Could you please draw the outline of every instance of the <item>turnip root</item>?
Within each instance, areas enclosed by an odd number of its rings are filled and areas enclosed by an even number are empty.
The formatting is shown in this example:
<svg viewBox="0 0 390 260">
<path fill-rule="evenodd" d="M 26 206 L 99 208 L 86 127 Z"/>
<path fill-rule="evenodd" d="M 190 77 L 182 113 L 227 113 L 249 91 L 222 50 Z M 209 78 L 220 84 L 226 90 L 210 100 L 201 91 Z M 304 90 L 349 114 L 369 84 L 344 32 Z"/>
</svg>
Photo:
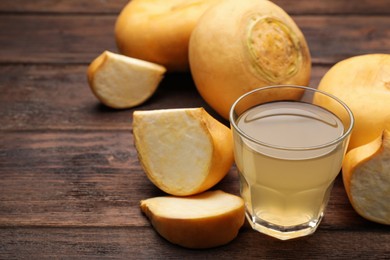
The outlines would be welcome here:
<svg viewBox="0 0 390 260">
<path fill-rule="evenodd" d="M 223 245 L 233 240 L 237 235 L 245 220 L 245 213 L 244 202 L 240 197 L 230 194 L 217 190 L 219 191 L 210 191 L 200 194 L 188 197 L 177 197 L 169 196 L 152 198 L 141 201 L 141 209 L 147 215 L 156 231 L 167 240 L 178 245 L 189 248 L 209 248 Z"/>
<path fill-rule="evenodd" d="M 318 89 L 319 89 L 334 95 L 339 98 L 347 104 L 353 112 L 355 120 L 355 125 L 351 137 L 349 145 L 349 150 L 365 144 L 372 141 L 381 134 L 387 121 L 390 120 L 390 54 L 367 54 L 349 58 L 339 62 L 330 69 L 321 80 Z"/>
<path fill-rule="evenodd" d="M 386 128 L 382 134 L 372 141 L 356 148 L 347 153 L 343 166 L 343 179 L 347 194 L 352 205 L 358 214 L 367 219 L 378 223 L 390 225 L 390 202 L 389 204 L 390 191 L 390 124 L 387 130 Z"/>
<path fill-rule="evenodd" d="M 124 55 L 149 61 L 163 65 L 170 71 L 185 71 L 189 69 L 188 60 L 188 44 L 191 33 L 201 15 L 211 6 L 221 0 L 131 0 L 124 8 L 121 12 L 116 22 L 115 29 L 115 33 L 116 41 L 119 51 Z"/>
<path fill-rule="evenodd" d="M 189 48 L 189 56 L 191 72 L 198 90 L 201 95 L 209 105 L 225 118 L 228 118 L 230 107 L 239 96 L 253 89 L 269 85 L 293 84 L 298 85 L 308 85 L 311 72 L 311 59 L 308 46 L 302 33 L 290 16 L 279 7 L 268 0 L 227 0 L 218 3 L 206 11 L 200 19 L 191 36 Z"/>
<path fill-rule="evenodd" d="M 193 195 L 204 191 L 215 185 L 227 174 L 233 163 L 233 141 L 230 129 L 212 117 L 202 108 L 184 108 L 182 109 L 168 109 L 144 111 L 135 111 L 133 115 L 133 130 L 135 143 L 139 159 L 149 180 L 162 190 L 172 195 L 181 196 Z"/>
<path fill-rule="evenodd" d="M 158 87 L 166 71 L 164 67 L 154 63 L 132 58 L 122 55 L 113 53 L 108 51 L 105 51 L 92 61 L 88 68 L 87 74 L 90 87 L 93 93 L 102 103 L 111 108 L 120 109 L 130 108 L 142 104 L 154 94 Z"/>
</svg>

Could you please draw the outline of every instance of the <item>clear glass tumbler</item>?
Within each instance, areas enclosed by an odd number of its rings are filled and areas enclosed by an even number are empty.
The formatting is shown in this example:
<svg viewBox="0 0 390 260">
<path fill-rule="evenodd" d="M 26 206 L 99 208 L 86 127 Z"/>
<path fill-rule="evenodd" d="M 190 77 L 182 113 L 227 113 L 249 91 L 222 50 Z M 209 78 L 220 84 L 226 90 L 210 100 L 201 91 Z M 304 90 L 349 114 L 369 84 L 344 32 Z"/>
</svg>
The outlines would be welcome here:
<svg viewBox="0 0 390 260">
<path fill-rule="evenodd" d="M 263 87 L 242 95 L 233 105 L 230 112 L 230 121 L 234 139 L 234 152 L 236 165 L 240 176 L 240 192 L 245 202 L 247 219 L 255 230 L 283 240 L 294 238 L 311 234 L 316 230 L 323 216 L 335 178 L 339 174 L 350 136 L 354 123 L 354 119 L 351 111 L 344 103 L 335 97 L 321 91 L 307 87 L 286 85 Z"/>
</svg>

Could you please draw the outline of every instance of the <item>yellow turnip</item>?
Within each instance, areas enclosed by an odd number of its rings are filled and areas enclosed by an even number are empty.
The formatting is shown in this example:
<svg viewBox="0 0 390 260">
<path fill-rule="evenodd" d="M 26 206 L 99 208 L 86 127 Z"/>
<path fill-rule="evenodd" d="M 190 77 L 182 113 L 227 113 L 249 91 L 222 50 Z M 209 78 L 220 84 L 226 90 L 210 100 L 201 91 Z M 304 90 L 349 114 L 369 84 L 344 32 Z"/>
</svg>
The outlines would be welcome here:
<svg viewBox="0 0 390 260">
<path fill-rule="evenodd" d="M 352 57 L 342 61 L 333 66 L 325 75 L 320 82 L 318 89 L 325 91 L 336 96 L 342 100 L 349 106 L 353 113 L 355 118 L 355 125 L 350 139 L 349 150 L 375 140 L 382 132 L 387 121 L 390 120 L 390 54 L 368 54 Z"/>
<path fill-rule="evenodd" d="M 253 89 L 269 85 L 291 84 L 298 85 L 308 85 L 311 71 L 311 59 L 309 49 L 303 34 L 289 15 L 278 6 L 267 0 L 227 0 L 218 3 L 206 11 L 199 20 L 190 38 L 189 51 L 190 68 L 198 91 L 208 104 L 226 119 L 231 106 L 236 99 L 243 94 Z"/>
<path fill-rule="evenodd" d="M 124 8 L 121 12 L 116 22 L 115 31 L 116 43 L 121 54 L 128 56 L 153 62 L 164 66 L 170 71 L 182 71 L 188 69 L 188 44 L 191 33 L 201 15 L 212 5 L 221 0 L 131 0 Z"/>
</svg>

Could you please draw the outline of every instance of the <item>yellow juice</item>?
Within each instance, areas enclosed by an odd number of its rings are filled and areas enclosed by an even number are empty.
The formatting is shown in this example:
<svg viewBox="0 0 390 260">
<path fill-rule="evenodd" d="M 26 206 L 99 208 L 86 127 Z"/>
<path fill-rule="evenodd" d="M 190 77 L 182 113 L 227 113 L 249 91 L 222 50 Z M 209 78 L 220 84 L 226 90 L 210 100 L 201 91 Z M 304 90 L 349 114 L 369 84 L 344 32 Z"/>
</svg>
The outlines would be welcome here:
<svg viewBox="0 0 390 260">
<path fill-rule="evenodd" d="M 235 156 L 236 164 L 240 174 L 241 194 L 246 202 L 247 216 L 256 230 L 264 227 L 255 227 L 265 222 L 268 228 L 284 231 L 296 230 L 296 226 L 304 225 L 311 227 L 318 225 L 329 197 L 333 182 L 340 170 L 344 151 L 340 143 L 331 144 L 331 142 L 342 136 L 344 131 L 342 122 L 333 114 L 315 105 L 297 102 L 284 102 L 273 102 L 252 108 L 242 114 L 237 122 L 238 127 L 248 138 L 243 138 L 234 132 L 235 144 Z"/>
</svg>

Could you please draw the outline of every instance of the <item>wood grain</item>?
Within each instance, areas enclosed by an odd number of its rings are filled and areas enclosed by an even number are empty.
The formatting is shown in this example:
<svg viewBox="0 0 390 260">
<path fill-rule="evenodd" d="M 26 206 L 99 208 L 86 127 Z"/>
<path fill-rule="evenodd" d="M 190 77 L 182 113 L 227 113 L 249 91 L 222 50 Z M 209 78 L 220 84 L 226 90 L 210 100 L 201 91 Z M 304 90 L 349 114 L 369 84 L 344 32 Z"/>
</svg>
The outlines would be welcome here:
<svg viewBox="0 0 390 260">
<path fill-rule="evenodd" d="M 1 228 L 3 236 L 0 253 L 0 257 L 6 259 L 14 258 L 22 255 L 34 258 L 57 258 L 60 253 L 61 258 L 104 258 L 127 259 L 216 259 L 275 259 L 376 259 L 388 259 L 390 234 L 387 229 L 383 230 L 377 229 L 373 232 L 368 233 L 357 231 L 351 237 L 351 232 L 345 231 L 334 232 L 334 233 L 318 230 L 316 235 L 296 240 L 282 242 L 248 229 L 242 230 L 236 239 L 228 245 L 206 250 L 192 250 L 179 247 L 167 242 L 150 227 L 92 228 L 45 228 L 33 227 L 31 228 Z"/>
<path fill-rule="evenodd" d="M 67 14 L 71 13 L 88 14 L 117 14 L 130 1 L 126 0 L 113 0 L 109 1 L 93 0 L 88 1 L 70 0 L 37 0 L 33 1 L 19 0 L 2 0 L 0 3 L 0 12 L 7 13 L 45 13 L 63 13 Z M 334 0 L 321 1 L 303 0 L 295 1 L 287 0 L 274 0 L 273 2 L 281 7 L 287 12 L 291 14 L 331 14 L 342 15 L 346 14 L 383 15 L 390 13 L 389 3 L 387 1 L 377 0 L 346 1 Z"/>
<path fill-rule="evenodd" d="M 16 65 L 0 66 L 1 79 L 0 84 L 0 116 L 2 123 L 0 129 L 8 131 L 15 130 L 40 131 L 57 130 L 105 130 L 130 129 L 133 110 L 141 110 L 170 108 L 203 107 L 212 115 L 227 125 L 228 122 L 216 114 L 205 102 L 198 93 L 189 73 L 167 74 L 153 97 L 145 103 L 132 109 L 116 110 L 108 108 L 101 104 L 92 93 L 86 79 L 86 65 L 36 65 L 32 66 Z M 311 86 L 316 87 L 322 76 L 330 68 L 326 66 L 317 66 L 313 68 Z"/>
<path fill-rule="evenodd" d="M 19 0 L 2 0 L 0 3 L 0 12 L 6 13 L 27 14 L 25 13 L 48 14 L 48 13 L 55 14 L 118 14 L 123 7 L 130 1 L 128 0 L 92 0 L 88 1 L 70 0 L 37 0 L 33 1 Z"/>
<path fill-rule="evenodd" d="M 130 126 L 128 131 L 109 131 L 105 132 L 87 131 L 68 131 L 40 133 L 8 133 L 7 137 L 3 139 L 0 148 L 0 174 L 1 178 L 0 207 L 0 226 L 141 226 L 146 225 L 146 220 L 140 215 L 139 204 L 140 200 L 160 195 L 167 195 L 158 189 L 148 180 L 139 163 L 133 141 Z M 235 172 L 232 171 L 217 188 L 227 190 L 232 193 L 238 193 L 238 184 Z"/>
<path fill-rule="evenodd" d="M 92 93 L 86 79 L 86 72 L 87 66 L 83 65 L 68 66 L 56 65 L 29 66 L 18 65 L 0 66 L 0 73 L 2 77 L 0 84 L 0 117 L 3 122 L 0 126 L 0 130 L 62 130 L 67 129 L 71 130 L 94 129 L 101 130 L 130 129 L 133 110 L 191 107 L 204 106 L 210 113 L 215 114 L 200 97 L 189 74 L 170 74 L 165 77 L 158 90 L 149 101 L 133 109 L 119 110 L 110 109 L 102 105 Z"/>
<path fill-rule="evenodd" d="M 62 16 L 50 15 L 41 16 L 37 15 L 7 15 L 0 18 L 0 46 L 8 46 L 0 49 L 0 63 L 38 63 L 71 64 L 88 64 L 104 50 L 117 52 L 114 35 L 115 16 L 73 15 Z M 362 18 L 358 16 L 295 16 L 293 17 L 305 36 L 310 49 L 314 64 L 333 64 L 345 58 L 356 55 L 368 53 L 390 53 L 390 19 L 385 16 L 366 16 Z M 14 32 L 18 32 L 17 37 Z"/>
<path fill-rule="evenodd" d="M 283 8 L 287 13 L 292 14 L 301 14 L 308 15 L 306 14 L 327 15 L 349 15 L 353 14 L 364 15 L 386 15 L 390 13 L 389 3 L 386 1 L 376 0 L 346 1 L 334 0 L 320 1 L 302 0 L 298 1 L 284 0 L 273 0 L 273 2 Z"/>
</svg>

